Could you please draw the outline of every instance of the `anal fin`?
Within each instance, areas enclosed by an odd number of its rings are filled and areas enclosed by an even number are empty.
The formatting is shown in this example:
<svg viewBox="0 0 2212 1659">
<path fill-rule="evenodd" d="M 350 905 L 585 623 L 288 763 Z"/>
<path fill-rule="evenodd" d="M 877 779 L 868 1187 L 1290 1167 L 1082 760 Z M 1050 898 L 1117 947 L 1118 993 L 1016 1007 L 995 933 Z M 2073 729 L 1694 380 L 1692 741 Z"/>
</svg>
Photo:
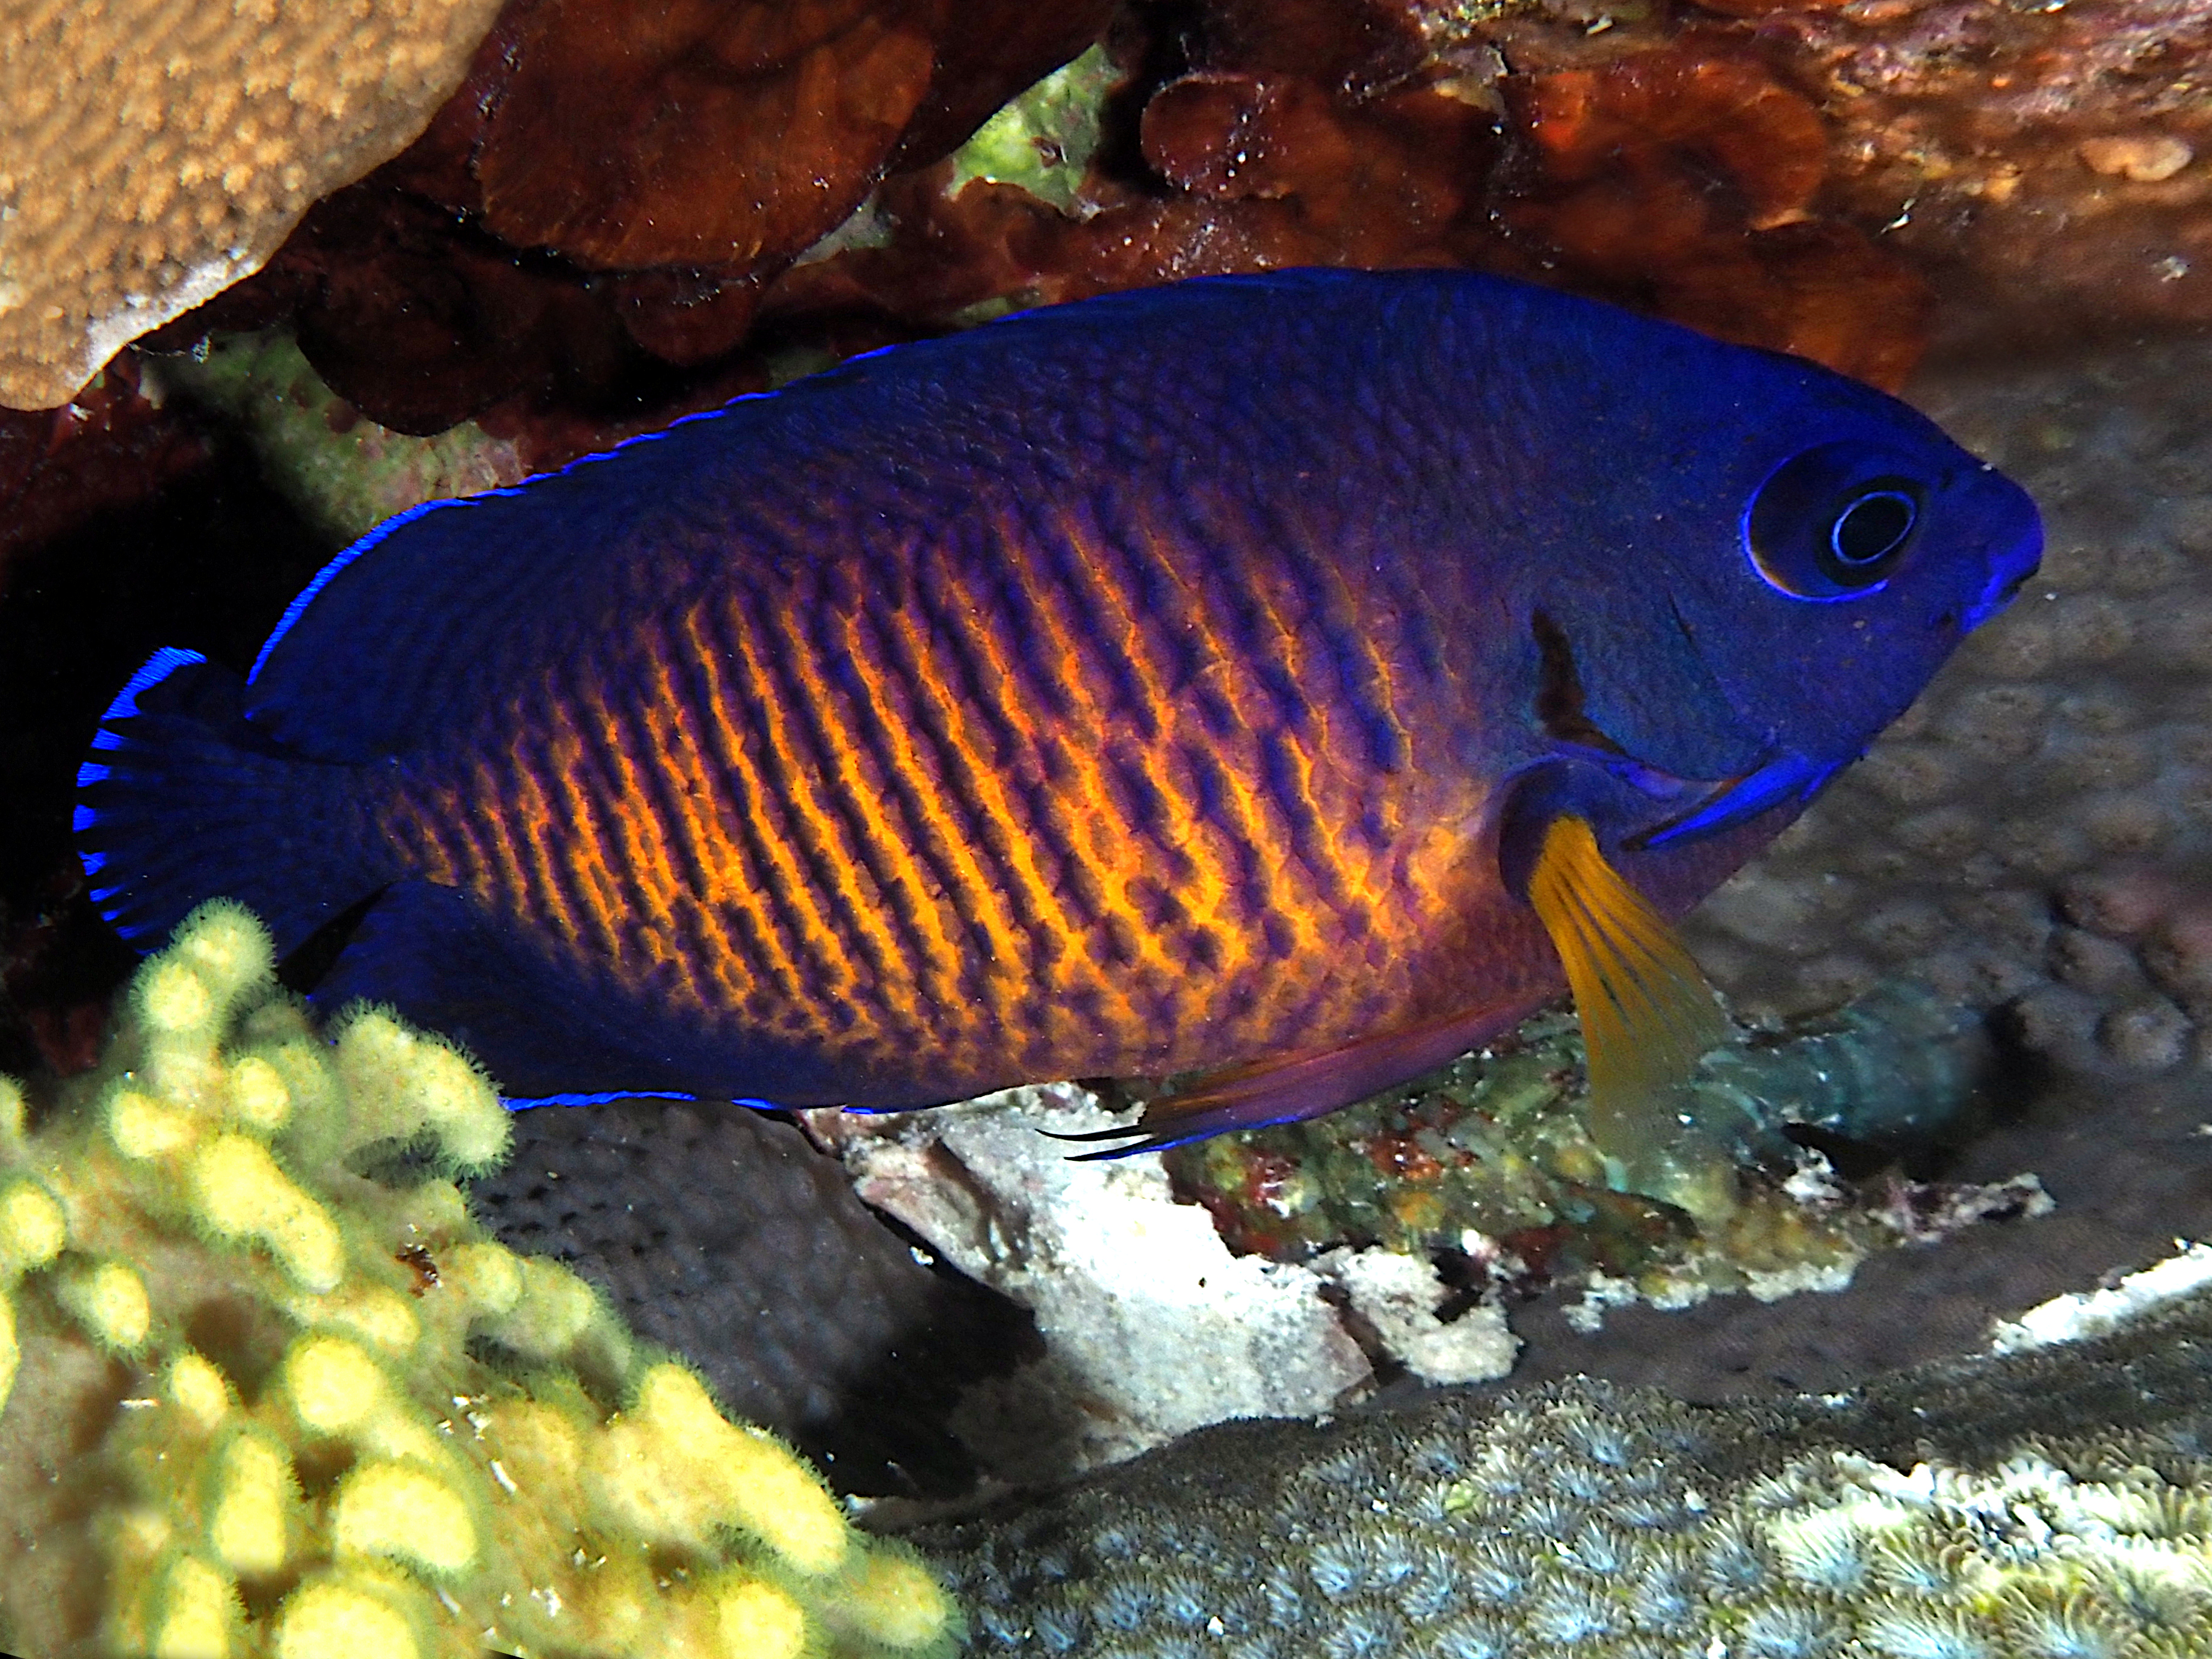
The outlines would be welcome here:
<svg viewBox="0 0 2212 1659">
<path fill-rule="evenodd" d="M 416 878 L 393 882 L 370 906 L 330 969 L 312 989 L 312 1000 L 329 1009 L 356 999 L 388 1004 L 410 1022 L 453 1037 L 480 1060 L 504 1097 L 517 1103 L 581 1103 L 595 1096 L 650 1095 L 696 1098 L 679 1066 L 661 1064 L 609 1033 L 585 986 L 569 983 L 462 892 Z"/>
<path fill-rule="evenodd" d="M 1127 1144 L 1080 1155 L 1083 1159 L 1108 1158 L 1167 1148 L 1232 1131 L 1252 1129 L 1320 1116 L 1439 1066 L 1511 1028 L 1542 1005 L 1539 998 L 1505 1005 L 1487 1005 L 1415 1028 L 1371 1036 L 1334 1049 L 1236 1066 L 1212 1073 L 1182 1091 L 1152 1101 L 1137 1121 L 1124 1127 L 1054 1137 L 1073 1141 L 1124 1140 Z"/>
</svg>

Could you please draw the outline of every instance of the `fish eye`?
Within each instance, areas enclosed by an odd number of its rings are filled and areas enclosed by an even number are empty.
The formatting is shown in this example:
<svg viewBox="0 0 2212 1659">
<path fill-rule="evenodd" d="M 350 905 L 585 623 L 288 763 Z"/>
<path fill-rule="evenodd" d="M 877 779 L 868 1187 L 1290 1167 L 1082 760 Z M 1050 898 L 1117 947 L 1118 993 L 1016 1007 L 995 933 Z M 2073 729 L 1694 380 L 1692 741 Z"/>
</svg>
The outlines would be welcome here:
<svg viewBox="0 0 2212 1659">
<path fill-rule="evenodd" d="M 1743 535 L 1753 568 L 1769 585 L 1793 597 L 1822 601 L 1848 599 L 1879 590 L 1910 551 L 1923 517 L 1923 488 L 1899 465 L 1904 458 L 1877 445 L 1846 441 L 1820 445 L 1796 454 L 1774 470 L 1754 493 L 1744 514 Z"/>
<path fill-rule="evenodd" d="M 1828 543 L 1831 554 L 1829 574 L 1843 586 L 1855 585 L 1868 571 L 1884 566 L 1901 550 L 1917 521 L 1918 510 L 1914 496 L 1897 483 L 1886 480 L 1847 500 L 1829 529 Z"/>
</svg>

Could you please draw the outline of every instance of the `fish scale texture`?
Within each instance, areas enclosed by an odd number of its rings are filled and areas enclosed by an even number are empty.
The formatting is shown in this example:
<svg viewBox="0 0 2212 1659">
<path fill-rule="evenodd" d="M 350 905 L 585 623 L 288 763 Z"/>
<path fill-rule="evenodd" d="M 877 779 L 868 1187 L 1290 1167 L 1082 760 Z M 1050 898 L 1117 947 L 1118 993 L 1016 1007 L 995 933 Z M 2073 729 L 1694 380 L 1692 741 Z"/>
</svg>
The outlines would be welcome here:
<svg viewBox="0 0 2212 1659">
<path fill-rule="evenodd" d="M 1012 1361 L 1027 1334 L 1028 1316 L 985 1288 L 923 1267 L 900 1237 L 858 1201 L 836 1164 L 815 1152 L 791 1125 L 743 1109 L 643 1101 L 514 1113 L 515 1157 L 470 1189 L 486 1226 L 514 1249 L 556 1258 L 604 1290 L 640 1334 L 675 1349 L 697 1365 L 732 1413 L 781 1431 L 817 1459 L 840 1488 L 879 1493 L 963 1487 L 973 1468 L 943 1424 L 963 1382 Z"/>
<path fill-rule="evenodd" d="M 1899 1373 L 1852 1395 L 1801 1396 L 1789 1404 L 1700 1410 L 1660 1394 L 1581 1380 L 1510 1395 L 1462 1389 L 1330 1423 L 1248 1422 L 1219 1425 L 1063 1491 L 910 1534 L 951 1577 L 969 1611 L 972 1654 L 1068 1656 L 1074 1659 L 2170 1659 L 2212 1651 L 2212 1555 L 2203 1535 L 2212 1511 L 2212 1309 L 2202 1297 L 2106 1340 Z"/>
<path fill-rule="evenodd" d="M 334 562 L 271 635 L 232 723 L 211 726 L 192 688 L 219 670 L 175 666 L 118 705 L 88 768 L 77 826 L 103 913 L 137 938 L 210 890 L 253 903 L 287 950 L 352 903 L 368 910 L 319 995 L 380 999 L 461 1041 L 516 1095 L 638 1091 L 907 1108 L 1064 1076 L 1150 1076 L 1282 1060 L 1177 1103 L 1180 1133 L 1326 1111 L 1496 1033 L 1553 992 L 1557 959 L 1508 870 L 1540 817 L 1572 813 L 1658 909 L 1674 915 L 1782 826 L 1778 811 L 1859 748 L 2033 565 L 2040 535 L 2027 498 L 1871 389 L 1556 294 L 1461 272 L 1303 270 L 1107 295 L 874 355 L 497 495 L 412 515 Z M 368 834 L 337 848 L 323 812 L 226 833 L 223 857 L 165 841 L 269 750 L 345 769 Z M 1893 533 L 1835 610 L 1817 550 L 1873 501 L 1923 526 Z M 1850 495 L 1862 472 L 1925 495 Z M 1826 668 L 1813 698 L 1774 659 Z"/>
</svg>

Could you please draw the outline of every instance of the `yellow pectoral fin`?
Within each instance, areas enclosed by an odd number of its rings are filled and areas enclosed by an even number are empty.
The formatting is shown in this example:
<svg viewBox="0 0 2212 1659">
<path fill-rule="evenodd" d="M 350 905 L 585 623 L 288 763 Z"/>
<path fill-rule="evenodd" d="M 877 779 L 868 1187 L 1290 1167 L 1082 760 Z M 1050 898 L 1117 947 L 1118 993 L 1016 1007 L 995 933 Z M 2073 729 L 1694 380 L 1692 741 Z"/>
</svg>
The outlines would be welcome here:
<svg viewBox="0 0 2212 1659">
<path fill-rule="evenodd" d="M 1709 984 L 1668 921 L 1607 863 L 1587 821 L 1563 816 L 1548 826 L 1529 881 L 1529 897 L 1562 959 L 1584 1035 L 1590 1093 L 1590 1130 L 1599 1149 L 1645 1183 L 1670 1164 L 1685 1134 L 1675 1093 L 1705 1054 L 1729 1039 L 1730 1028 Z"/>
</svg>

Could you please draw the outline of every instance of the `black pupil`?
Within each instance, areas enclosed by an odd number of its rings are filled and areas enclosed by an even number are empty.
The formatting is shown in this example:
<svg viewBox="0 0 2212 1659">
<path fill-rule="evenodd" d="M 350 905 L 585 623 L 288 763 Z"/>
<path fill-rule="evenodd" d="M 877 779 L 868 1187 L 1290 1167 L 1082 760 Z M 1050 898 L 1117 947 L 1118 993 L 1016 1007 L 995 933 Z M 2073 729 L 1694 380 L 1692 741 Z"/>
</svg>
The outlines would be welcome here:
<svg viewBox="0 0 2212 1659">
<path fill-rule="evenodd" d="M 1831 533 L 1831 544 L 1838 558 L 1847 566 L 1863 567 L 1881 560 L 1895 550 L 1911 532 L 1917 514 L 1913 501 L 1900 494 L 1884 492 L 1864 495 L 1850 503 L 1838 518 Z"/>
</svg>

